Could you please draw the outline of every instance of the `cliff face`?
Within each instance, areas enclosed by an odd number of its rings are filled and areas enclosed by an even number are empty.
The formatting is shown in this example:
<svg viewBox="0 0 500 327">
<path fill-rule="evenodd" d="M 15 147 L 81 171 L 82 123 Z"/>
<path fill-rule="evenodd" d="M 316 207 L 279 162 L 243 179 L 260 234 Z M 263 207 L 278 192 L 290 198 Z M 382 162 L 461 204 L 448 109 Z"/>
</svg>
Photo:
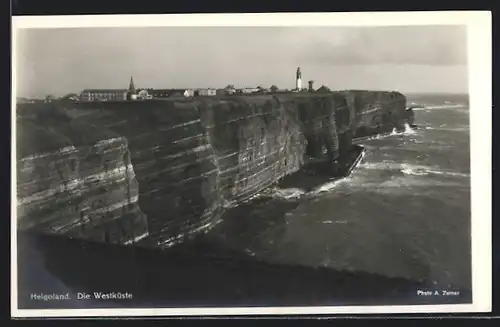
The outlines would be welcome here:
<svg viewBox="0 0 500 327">
<path fill-rule="evenodd" d="M 91 127 L 79 124 L 46 121 L 43 127 L 30 124 L 29 119 L 19 123 L 22 127 L 18 138 L 24 142 L 19 146 L 21 155 L 28 148 L 35 146 L 43 146 L 47 151 L 26 156 L 17 161 L 17 188 L 18 204 L 17 208 L 18 228 L 22 230 L 32 230 L 43 233 L 56 234 L 63 234 L 69 237 L 82 238 L 94 241 L 124 244 L 133 243 L 147 235 L 148 231 L 146 218 L 138 206 L 138 185 L 130 158 L 126 139 L 122 137 L 105 138 L 96 141 L 101 136 L 89 134 Z M 73 137 L 77 132 L 80 139 Z"/>
<path fill-rule="evenodd" d="M 404 129 L 404 123 L 413 124 L 413 112 L 401 109 L 406 107 L 406 100 L 405 96 L 397 92 L 374 92 L 358 90 L 352 91 L 345 91 L 344 93 L 351 109 L 353 137 L 357 138 L 369 136 L 378 134 L 391 132 L 393 128 L 400 129 Z"/>
<path fill-rule="evenodd" d="M 38 118 L 35 126 L 32 118 L 21 118 L 18 124 L 21 157 L 18 161 L 18 226 L 20 230 L 35 230 L 106 242 L 125 244 L 135 240 L 146 246 L 163 247 L 209 228 L 220 219 L 225 208 L 245 200 L 287 175 L 296 171 L 312 160 L 332 162 L 343 158 L 343 154 L 350 150 L 352 138 L 380 133 L 403 127 L 406 117 L 404 96 L 398 93 L 355 91 L 323 94 L 307 93 L 254 96 L 238 96 L 170 101 L 161 100 L 97 103 L 82 104 L 56 117 Z"/>
</svg>

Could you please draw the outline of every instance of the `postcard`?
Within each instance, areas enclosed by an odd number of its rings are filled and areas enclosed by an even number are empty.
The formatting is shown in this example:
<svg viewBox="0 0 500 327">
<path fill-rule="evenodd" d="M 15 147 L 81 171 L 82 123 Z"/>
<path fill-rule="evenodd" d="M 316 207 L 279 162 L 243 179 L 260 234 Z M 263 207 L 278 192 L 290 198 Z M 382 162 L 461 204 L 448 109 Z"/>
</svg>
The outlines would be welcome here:
<svg viewBox="0 0 500 327">
<path fill-rule="evenodd" d="M 13 16 L 12 73 L 12 240 L 11 315 L 15 317 L 48 317 L 330 314 L 491 312 L 491 13 L 470 11 L 416 12 L 57 16 Z"/>
</svg>

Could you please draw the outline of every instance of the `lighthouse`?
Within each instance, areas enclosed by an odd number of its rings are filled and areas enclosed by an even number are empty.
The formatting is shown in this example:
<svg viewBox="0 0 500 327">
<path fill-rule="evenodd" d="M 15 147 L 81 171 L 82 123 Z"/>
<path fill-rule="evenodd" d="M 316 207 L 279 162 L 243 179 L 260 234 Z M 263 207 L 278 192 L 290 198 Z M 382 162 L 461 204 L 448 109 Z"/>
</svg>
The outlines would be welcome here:
<svg viewBox="0 0 500 327">
<path fill-rule="evenodd" d="M 302 89 L 302 83 L 301 72 L 300 67 L 298 67 L 296 73 L 296 90 L 299 91 Z"/>
</svg>

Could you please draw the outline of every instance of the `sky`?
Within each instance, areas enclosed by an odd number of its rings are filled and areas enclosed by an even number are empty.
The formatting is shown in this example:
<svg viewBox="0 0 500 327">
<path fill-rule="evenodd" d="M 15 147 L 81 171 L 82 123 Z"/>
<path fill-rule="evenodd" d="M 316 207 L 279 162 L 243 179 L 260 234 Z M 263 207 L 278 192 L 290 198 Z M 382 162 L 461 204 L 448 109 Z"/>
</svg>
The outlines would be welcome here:
<svg viewBox="0 0 500 327">
<path fill-rule="evenodd" d="M 78 93 L 87 88 L 127 88 L 132 75 L 137 88 L 200 88 L 207 87 L 222 88 L 232 83 L 237 87 L 269 86 L 276 85 L 281 88 L 293 88 L 295 84 L 295 70 L 300 65 L 304 84 L 313 79 L 315 88 L 325 85 L 332 89 L 396 90 L 405 93 L 441 92 L 446 93 L 468 93 L 466 26 L 450 26 L 327 27 L 142 27 L 20 29 L 17 34 L 16 78 L 17 96 L 28 97 L 60 96 L 70 93 Z"/>
</svg>

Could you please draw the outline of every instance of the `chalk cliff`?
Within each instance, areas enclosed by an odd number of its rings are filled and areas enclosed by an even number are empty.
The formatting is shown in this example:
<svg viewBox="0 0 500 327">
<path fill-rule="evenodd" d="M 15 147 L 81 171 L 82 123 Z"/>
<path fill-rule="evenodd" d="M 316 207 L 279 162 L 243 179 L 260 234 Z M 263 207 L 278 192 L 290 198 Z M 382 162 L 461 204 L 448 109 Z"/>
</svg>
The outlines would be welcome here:
<svg viewBox="0 0 500 327">
<path fill-rule="evenodd" d="M 165 247 L 208 229 L 221 219 L 224 210 L 245 200 L 312 161 L 339 162 L 351 148 L 352 139 L 404 128 L 405 123 L 412 123 L 411 113 L 406 110 L 406 97 L 396 92 L 343 91 L 327 93 L 298 93 L 250 96 L 204 97 L 182 100 L 161 100 L 81 103 L 61 108 L 56 103 L 36 112 L 22 107 L 18 118 L 18 229 L 57 234 L 101 242 L 159 247 Z"/>
</svg>

